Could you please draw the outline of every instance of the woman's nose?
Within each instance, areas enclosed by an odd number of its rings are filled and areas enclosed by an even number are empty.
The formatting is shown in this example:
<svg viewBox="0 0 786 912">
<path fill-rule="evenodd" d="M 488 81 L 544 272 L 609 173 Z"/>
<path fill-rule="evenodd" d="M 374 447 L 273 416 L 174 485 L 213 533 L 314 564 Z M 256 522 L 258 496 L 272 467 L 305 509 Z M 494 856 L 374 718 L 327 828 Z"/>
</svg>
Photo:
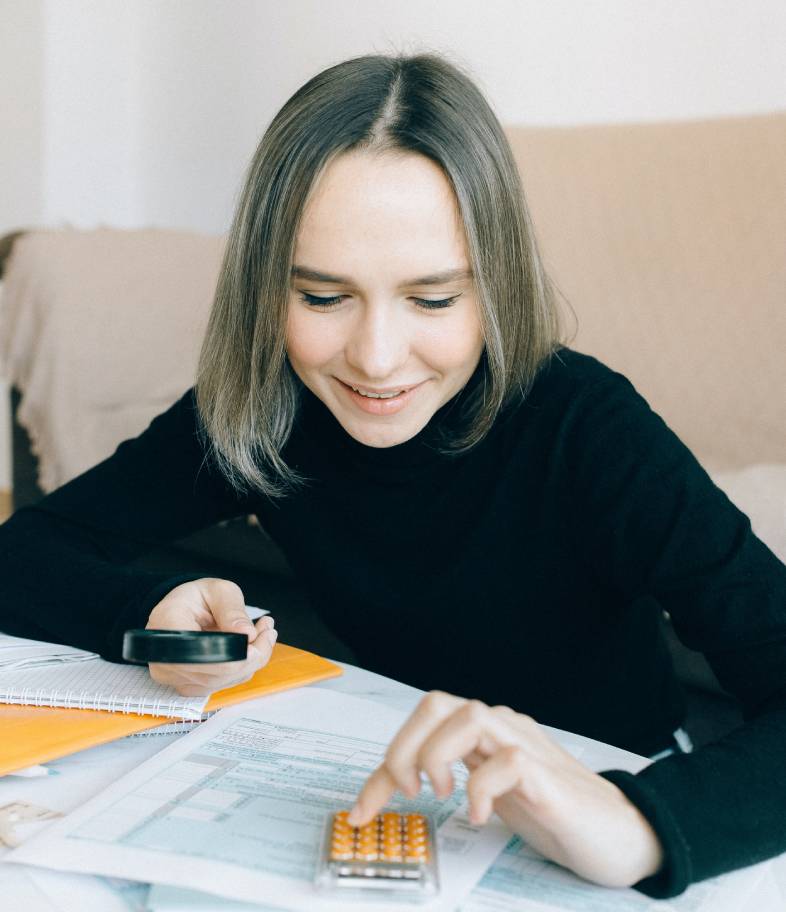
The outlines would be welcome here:
<svg viewBox="0 0 786 912">
<path fill-rule="evenodd" d="M 403 379 L 397 375 L 399 369 L 408 361 L 410 346 L 406 322 L 401 315 L 391 314 L 386 307 L 368 307 L 353 327 L 345 352 L 347 362 L 358 372 L 358 379 L 365 378 L 371 382 L 382 382 L 389 379 L 398 380 Z"/>
</svg>

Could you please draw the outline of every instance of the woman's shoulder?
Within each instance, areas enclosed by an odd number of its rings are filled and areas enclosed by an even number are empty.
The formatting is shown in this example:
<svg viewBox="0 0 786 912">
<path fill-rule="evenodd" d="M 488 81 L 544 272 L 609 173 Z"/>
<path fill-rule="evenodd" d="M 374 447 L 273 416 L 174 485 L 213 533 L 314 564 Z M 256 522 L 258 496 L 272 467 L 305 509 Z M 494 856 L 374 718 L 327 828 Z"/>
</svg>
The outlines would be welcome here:
<svg viewBox="0 0 786 912">
<path fill-rule="evenodd" d="M 566 346 L 562 346 L 554 351 L 541 365 L 529 390 L 520 400 L 519 404 L 534 407 L 548 406 L 563 409 L 569 404 L 590 395 L 596 390 L 614 389 L 625 394 L 637 394 L 627 377 L 612 368 L 594 356 L 577 351 Z"/>
<path fill-rule="evenodd" d="M 598 435 L 614 439 L 625 434 L 650 438 L 653 433 L 660 435 L 665 424 L 626 376 L 595 357 L 566 347 L 561 347 L 542 363 L 528 391 L 512 400 L 499 416 L 498 429 L 513 439 L 523 435 L 534 434 L 544 440 L 551 440 L 555 447 L 582 448 L 587 440 Z"/>
<path fill-rule="evenodd" d="M 621 374 L 595 356 L 581 352 L 566 346 L 561 346 L 555 350 L 543 364 L 536 377 L 536 381 L 543 382 L 566 382 L 574 385 L 577 389 L 616 377 L 625 378 Z"/>
</svg>

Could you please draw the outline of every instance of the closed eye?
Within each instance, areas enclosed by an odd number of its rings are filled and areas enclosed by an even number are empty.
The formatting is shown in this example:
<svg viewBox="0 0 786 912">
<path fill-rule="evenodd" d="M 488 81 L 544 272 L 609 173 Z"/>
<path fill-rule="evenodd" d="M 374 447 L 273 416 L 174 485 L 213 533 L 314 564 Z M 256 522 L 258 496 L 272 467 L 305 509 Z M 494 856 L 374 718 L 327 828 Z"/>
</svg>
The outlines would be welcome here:
<svg viewBox="0 0 786 912">
<path fill-rule="evenodd" d="M 308 305 L 324 309 L 328 309 L 339 304 L 344 296 L 340 295 L 328 297 L 321 297 L 301 292 L 301 300 Z M 451 306 L 460 296 L 460 294 L 445 299 L 435 300 L 430 300 L 413 297 L 412 299 L 418 307 L 428 310 L 443 309 Z"/>
</svg>

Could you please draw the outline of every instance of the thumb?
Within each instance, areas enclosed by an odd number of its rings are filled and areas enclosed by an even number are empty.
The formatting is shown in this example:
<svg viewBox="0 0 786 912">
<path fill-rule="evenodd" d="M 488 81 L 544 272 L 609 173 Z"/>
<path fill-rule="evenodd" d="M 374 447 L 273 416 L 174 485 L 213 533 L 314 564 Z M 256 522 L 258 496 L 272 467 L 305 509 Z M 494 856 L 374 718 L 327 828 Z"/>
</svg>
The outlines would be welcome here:
<svg viewBox="0 0 786 912">
<path fill-rule="evenodd" d="M 208 608 L 214 619 L 217 629 L 221 631 L 246 634 L 250 641 L 256 639 L 257 631 L 252 622 L 247 615 L 243 593 L 239 586 L 231 581 L 216 579 L 205 581 L 203 596 Z"/>
</svg>

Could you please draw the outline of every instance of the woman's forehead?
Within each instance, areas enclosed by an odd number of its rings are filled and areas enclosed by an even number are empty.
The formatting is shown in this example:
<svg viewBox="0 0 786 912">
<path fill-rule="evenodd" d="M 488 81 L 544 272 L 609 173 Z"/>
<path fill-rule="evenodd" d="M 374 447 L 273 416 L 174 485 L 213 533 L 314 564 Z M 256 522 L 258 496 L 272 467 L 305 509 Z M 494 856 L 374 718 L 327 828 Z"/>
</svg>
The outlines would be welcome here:
<svg viewBox="0 0 786 912">
<path fill-rule="evenodd" d="M 304 211 L 296 244 L 295 262 L 337 274 L 349 274 L 349 261 L 384 255 L 408 263 L 405 276 L 420 276 L 448 268 L 467 268 L 464 232 L 457 204 L 450 183 L 437 165 L 421 155 L 349 153 L 335 159 L 323 173 Z"/>
</svg>

